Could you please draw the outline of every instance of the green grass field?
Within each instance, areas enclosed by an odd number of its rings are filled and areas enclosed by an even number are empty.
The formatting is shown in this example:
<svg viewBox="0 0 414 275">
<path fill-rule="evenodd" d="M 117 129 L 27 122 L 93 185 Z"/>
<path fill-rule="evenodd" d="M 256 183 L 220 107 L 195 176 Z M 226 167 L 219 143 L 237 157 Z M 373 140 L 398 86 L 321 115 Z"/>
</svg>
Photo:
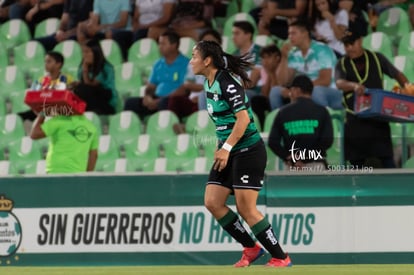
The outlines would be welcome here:
<svg viewBox="0 0 414 275">
<path fill-rule="evenodd" d="M 2 275 L 15 275 L 28 274 L 32 275 L 36 274 L 43 275 L 55 274 L 60 275 L 122 275 L 126 274 L 153 275 L 231 275 L 247 274 L 250 275 L 273 274 L 306 275 L 383 275 L 414 274 L 414 265 L 299 265 L 289 268 L 279 269 L 253 265 L 247 268 L 234 268 L 230 266 L 146 266 L 98 267 L 0 267 L 0 271 Z"/>
</svg>

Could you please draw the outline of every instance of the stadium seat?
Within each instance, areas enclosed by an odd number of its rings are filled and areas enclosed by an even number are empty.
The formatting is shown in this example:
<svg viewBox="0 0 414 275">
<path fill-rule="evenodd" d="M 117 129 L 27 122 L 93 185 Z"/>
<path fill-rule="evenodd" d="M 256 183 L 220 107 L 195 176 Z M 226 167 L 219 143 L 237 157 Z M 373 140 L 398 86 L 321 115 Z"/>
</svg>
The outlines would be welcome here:
<svg viewBox="0 0 414 275">
<path fill-rule="evenodd" d="M 62 69 L 62 71 L 69 74 L 75 78 L 77 78 L 78 72 L 79 67 L 82 59 L 82 50 L 80 45 L 77 41 L 73 40 L 66 40 L 59 43 L 54 47 L 54 51 L 58 51 L 59 52 L 64 56 L 65 60 L 64 65 Z"/>
<path fill-rule="evenodd" d="M 411 31 L 411 24 L 410 20 L 406 11 L 401 8 L 397 7 L 392 7 L 383 11 L 379 14 L 378 21 L 376 29 L 377 31 L 382 32 L 389 36 L 394 45 L 398 45 L 398 43 L 402 35 Z"/>
<path fill-rule="evenodd" d="M 34 38 L 38 38 L 48 36 L 54 34 L 58 30 L 60 23 L 60 19 L 58 18 L 47 18 L 40 22 L 35 26 L 34 37 Z"/>
<path fill-rule="evenodd" d="M 9 161 L 13 164 L 13 168 L 16 174 L 36 174 L 37 161 L 42 159 L 42 154 L 40 149 L 37 143 L 33 142 L 32 138 L 25 136 L 10 145 L 9 150 Z"/>
<path fill-rule="evenodd" d="M 142 129 L 141 121 L 135 113 L 131 111 L 123 111 L 113 115 L 109 117 L 109 129 L 108 133 L 114 138 L 117 144 L 120 148 L 120 152 L 123 152 L 128 144 L 132 144 L 141 133 Z"/>
<path fill-rule="evenodd" d="M 227 35 L 222 35 L 222 45 L 223 51 L 227 52 L 228 53 L 233 54 L 236 50 L 236 48 L 232 39 L 231 36 Z"/>
<path fill-rule="evenodd" d="M 414 31 L 410 31 L 412 32 L 403 33 L 400 41 L 398 47 L 398 55 L 413 56 L 414 54 Z"/>
<path fill-rule="evenodd" d="M 9 65 L 4 70 L 0 70 L 0 90 L 2 95 L 7 99 L 13 96 L 18 96 L 23 102 L 24 93 L 27 87 L 24 75 L 20 68 L 14 65 Z"/>
<path fill-rule="evenodd" d="M 19 140 L 23 137 L 25 136 L 25 132 L 22 120 L 21 119 L 17 114 L 8 114 L 5 116 L 0 118 L 0 147 L 7 147 L 13 143 Z"/>
<path fill-rule="evenodd" d="M 345 110 L 334 110 L 328 107 L 327 108 L 330 115 L 332 122 L 333 129 L 334 139 L 332 146 L 327 150 L 327 162 L 332 165 L 339 165 L 344 164 L 344 130 Z"/>
<path fill-rule="evenodd" d="M 263 128 L 262 132 L 268 135 L 269 134 L 272 127 L 274 121 L 279 110 L 280 109 L 276 109 L 270 112 L 266 115 L 264 125 L 264 130 Z"/>
<path fill-rule="evenodd" d="M 134 63 L 130 62 L 125 62 L 115 66 L 115 85 L 118 92 L 121 96 L 124 101 L 127 97 L 135 96 L 140 96 L 140 88 L 142 85 L 141 71 Z"/>
<path fill-rule="evenodd" d="M 179 134 L 173 138 L 169 145 L 165 147 L 165 156 L 167 159 L 167 171 L 174 171 L 181 172 L 186 171 L 190 172 L 195 170 L 194 161 L 198 156 L 199 154 L 197 146 L 195 144 L 192 136 L 188 134 Z"/>
<path fill-rule="evenodd" d="M 403 168 L 407 168 L 412 169 L 414 168 L 414 157 L 409 158 L 403 165 Z"/>
<path fill-rule="evenodd" d="M 7 105 L 6 100 L 1 94 L 0 97 L 0 119 L 1 121 L 1 117 L 5 116 L 7 113 Z"/>
<path fill-rule="evenodd" d="M 392 60 L 393 56 L 394 56 L 392 42 L 388 35 L 382 32 L 374 32 L 369 34 L 363 38 L 363 47 L 369 50 L 382 53 L 385 56 L 390 60 Z"/>
<path fill-rule="evenodd" d="M 204 157 L 197 157 L 194 161 L 194 167 L 193 172 L 196 173 L 205 173 L 209 172 L 213 164 L 213 160 L 212 158 Z"/>
<path fill-rule="evenodd" d="M 283 161 L 271 150 L 269 146 L 266 145 L 267 159 L 267 161 L 265 171 L 268 172 L 273 172 L 281 170 L 283 170 Z"/>
<path fill-rule="evenodd" d="M 6 68 L 9 64 L 9 59 L 7 51 L 2 47 L 1 42 L 0 43 L 0 71 Z"/>
<path fill-rule="evenodd" d="M 189 37 L 181 37 L 180 39 L 179 50 L 181 53 L 191 59 L 192 55 L 192 50 L 196 43 L 196 42 L 193 38 Z"/>
<path fill-rule="evenodd" d="M 14 47 L 30 40 L 31 36 L 30 31 L 25 21 L 18 19 L 11 19 L 3 23 L 0 27 L 0 41 L 1 45 L 5 47 L 8 50 Z"/>
<path fill-rule="evenodd" d="M 24 103 L 24 99 L 23 101 L 24 96 L 24 92 L 20 94 L 16 93 L 9 97 L 9 102 L 11 109 L 11 113 L 15 113 L 24 112 L 30 110 L 30 107 Z"/>
<path fill-rule="evenodd" d="M 98 136 L 102 135 L 102 123 L 100 117 L 95 113 L 91 111 L 88 111 L 84 113 L 84 116 L 93 123 L 97 130 L 97 132 Z"/>
<path fill-rule="evenodd" d="M 149 75 L 152 70 L 152 67 L 155 61 L 157 61 L 161 56 L 158 46 L 157 42 L 150 38 L 144 38 L 139 40 L 138 40 L 132 44 L 128 50 L 128 61 L 133 63 L 140 68 L 145 75 Z"/>
<path fill-rule="evenodd" d="M 36 164 L 36 174 L 39 175 L 45 175 L 46 173 L 46 161 L 42 159 L 43 160 L 38 160 Z"/>
<path fill-rule="evenodd" d="M 176 123 L 179 123 L 179 119 L 174 112 L 167 110 L 163 110 L 155 113 L 150 116 L 149 117 L 146 124 L 146 133 L 149 134 L 154 141 L 165 146 L 170 142 L 172 138 L 176 135 L 173 128 Z"/>
<path fill-rule="evenodd" d="M 44 72 L 44 64 L 45 50 L 42 44 L 37 41 L 33 40 L 24 43 L 18 46 L 13 49 L 14 53 L 14 65 L 22 69 L 26 76 L 32 80 L 36 80 L 36 76 L 42 75 Z"/>
<path fill-rule="evenodd" d="M 10 161 L 6 160 L 0 160 L 0 176 L 6 176 L 10 175 L 12 170 L 13 170 Z"/>
<path fill-rule="evenodd" d="M 115 66 L 119 65 L 123 63 L 123 58 L 121 49 L 119 45 L 115 40 L 109 39 L 104 39 L 99 41 L 105 58 L 114 66 Z"/>
<path fill-rule="evenodd" d="M 408 79 L 410 82 L 414 82 L 414 58 L 413 54 L 412 54 L 408 56 L 404 55 L 400 55 L 396 56 L 393 58 L 393 62 L 394 66 L 404 73 L 404 74 Z"/>
<path fill-rule="evenodd" d="M 249 21 L 253 26 L 255 31 L 254 34 L 257 34 L 257 27 L 256 23 L 254 19 L 249 13 L 245 12 L 240 12 L 238 13 L 233 15 L 227 18 L 224 23 L 223 30 L 223 35 L 225 35 L 229 37 L 232 37 L 232 33 L 233 23 L 237 21 Z"/>
<path fill-rule="evenodd" d="M 256 35 L 256 37 L 254 39 L 254 43 L 262 47 L 273 44 L 275 44 L 275 42 L 271 36 L 267 35 Z"/>
<path fill-rule="evenodd" d="M 198 110 L 187 117 L 187 121 L 186 119 L 185 126 L 186 132 L 192 135 L 202 135 L 215 136 L 215 126 L 210 117 L 207 110 Z"/>
<path fill-rule="evenodd" d="M 155 161 L 160 155 L 159 148 L 158 144 L 154 142 L 148 134 L 141 134 L 136 138 L 136 142 L 126 145 L 125 150 L 126 157 L 128 160 L 128 165 L 127 171 L 141 171 L 150 172 L 154 171 Z"/>
<path fill-rule="evenodd" d="M 120 156 L 118 149 L 118 147 L 114 139 L 109 135 L 101 135 L 99 139 L 98 156 L 98 158 L 95 169 L 97 171 L 106 171 L 111 170 L 111 169 L 115 164 L 116 158 L 117 160 Z"/>
</svg>

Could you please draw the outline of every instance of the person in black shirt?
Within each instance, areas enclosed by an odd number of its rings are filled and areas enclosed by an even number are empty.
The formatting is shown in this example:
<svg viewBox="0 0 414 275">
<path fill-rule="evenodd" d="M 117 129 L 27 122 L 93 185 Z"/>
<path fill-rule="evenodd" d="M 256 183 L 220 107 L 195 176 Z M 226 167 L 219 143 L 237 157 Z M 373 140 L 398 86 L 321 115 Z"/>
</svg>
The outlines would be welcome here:
<svg viewBox="0 0 414 275">
<path fill-rule="evenodd" d="M 290 95 L 292 103 L 286 105 L 281 108 L 276 117 L 272 126 L 268 139 L 268 144 L 272 151 L 279 157 L 284 160 L 287 167 L 291 170 L 307 170 L 311 167 L 323 171 L 326 167 L 326 150 L 333 144 L 333 128 L 331 118 L 326 108 L 316 103 L 312 100 L 313 82 L 305 75 L 298 75 L 294 79 L 290 87 Z"/>
<path fill-rule="evenodd" d="M 344 99 L 347 110 L 345 127 L 345 159 L 355 166 L 370 166 L 376 168 L 394 168 L 393 152 L 390 127 L 388 122 L 370 118 L 361 118 L 355 115 L 353 111 L 354 107 L 354 94 L 360 95 L 364 94 L 366 88 L 383 89 L 383 75 L 385 74 L 394 79 L 403 87 L 408 81 L 405 75 L 401 72 L 383 55 L 377 52 L 373 52 L 363 48 L 362 43 L 362 36 L 358 31 L 348 32 L 343 39 L 346 51 L 346 55 L 337 62 L 335 70 L 335 77 L 337 88 L 344 92 Z"/>
</svg>

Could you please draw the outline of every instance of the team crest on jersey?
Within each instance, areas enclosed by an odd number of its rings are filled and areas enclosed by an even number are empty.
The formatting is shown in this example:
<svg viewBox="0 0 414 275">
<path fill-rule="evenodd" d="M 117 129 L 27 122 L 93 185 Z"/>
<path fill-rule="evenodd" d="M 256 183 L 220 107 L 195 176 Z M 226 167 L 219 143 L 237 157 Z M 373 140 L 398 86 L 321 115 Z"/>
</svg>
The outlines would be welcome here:
<svg viewBox="0 0 414 275">
<path fill-rule="evenodd" d="M 213 99 L 214 101 L 218 101 L 219 99 L 218 94 L 215 93 L 213 96 Z"/>
</svg>

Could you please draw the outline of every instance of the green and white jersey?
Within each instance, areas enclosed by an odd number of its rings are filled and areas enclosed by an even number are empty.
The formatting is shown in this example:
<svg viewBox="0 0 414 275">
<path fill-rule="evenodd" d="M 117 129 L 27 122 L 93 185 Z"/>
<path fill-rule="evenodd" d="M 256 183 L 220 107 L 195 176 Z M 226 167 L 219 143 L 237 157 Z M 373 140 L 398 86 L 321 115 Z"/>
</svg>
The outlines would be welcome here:
<svg viewBox="0 0 414 275">
<path fill-rule="evenodd" d="M 219 70 L 216 75 L 215 79 L 211 86 L 209 84 L 207 78 L 204 83 L 204 90 L 206 91 L 207 103 L 207 109 L 209 114 L 216 126 L 216 133 L 220 146 L 225 142 L 231 133 L 236 121 L 236 113 L 243 110 L 247 110 L 250 118 L 250 122 L 243 136 L 233 148 L 235 150 L 246 148 L 256 143 L 261 139 L 254 122 L 252 110 L 250 108 L 248 99 L 243 88 L 238 81 L 227 71 Z"/>
</svg>

